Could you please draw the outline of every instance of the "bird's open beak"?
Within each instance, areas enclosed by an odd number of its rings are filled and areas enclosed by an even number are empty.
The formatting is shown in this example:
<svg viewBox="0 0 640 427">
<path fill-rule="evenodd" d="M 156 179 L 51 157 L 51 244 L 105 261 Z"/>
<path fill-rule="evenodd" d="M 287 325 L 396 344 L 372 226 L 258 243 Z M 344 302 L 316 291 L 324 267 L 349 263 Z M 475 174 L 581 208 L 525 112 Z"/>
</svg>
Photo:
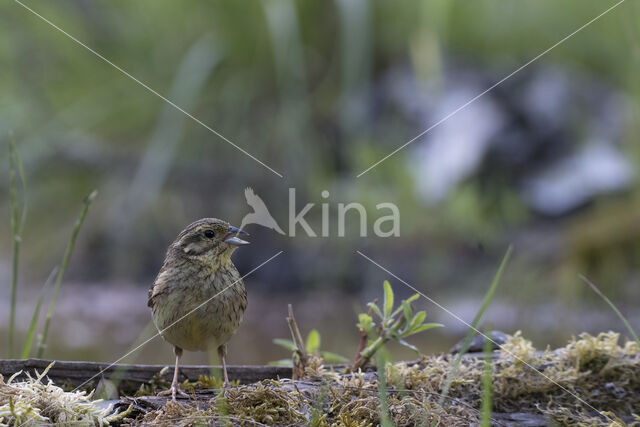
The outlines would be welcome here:
<svg viewBox="0 0 640 427">
<path fill-rule="evenodd" d="M 250 243 L 237 237 L 237 234 L 241 234 L 250 235 L 247 232 L 238 228 L 233 226 L 229 226 L 229 233 L 225 236 L 224 241 L 225 243 L 236 246 L 246 245 Z"/>
</svg>

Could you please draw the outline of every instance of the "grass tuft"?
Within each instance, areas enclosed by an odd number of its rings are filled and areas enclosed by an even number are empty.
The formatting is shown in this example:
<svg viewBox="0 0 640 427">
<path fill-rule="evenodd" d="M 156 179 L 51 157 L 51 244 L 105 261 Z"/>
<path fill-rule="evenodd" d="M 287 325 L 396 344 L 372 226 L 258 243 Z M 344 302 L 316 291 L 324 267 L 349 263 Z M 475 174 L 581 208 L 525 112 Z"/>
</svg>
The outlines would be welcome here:
<svg viewBox="0 0 640 427">
<path fill-rule="evenodd" d="M 640 346 L 640 340 L 638 336 L 628 321 L 624 316 L 609 298 L 602 293 L 591 281 L 584 276 L 580 274 L 579 278 L 589 285 L 593 291 L 605 301 L 609 305 L 622 321 L 637 344 Z"/>
<path fill-rule="evenodd" d="M 495 291 L 501 279 L 504 270 L 513 250 L 511 244 L 507 250 L 507 251 L 485 296 L 481 308 L 477 313 L 465 338 L 458 354 L 450 371 L 441 393 L 439 404 L 442 406 L 446 399 L 452 383 L 456 375 L 463 357 L 466 353 L 473 338 L 478 331 L 479 324 L 484 314 L 491 302 L 495 293 Z"/>
<path fill-rule="evenodd" d="M 39 294 L 37 302 L 28 330 L 21 356 L 21 359 L 25 359 L 29 357 L 33 340 L 33 338 L 39 317 L 41 307 L 46 291 L 50 285 L 58 270 L 58 266 L 56 266 L 51 272 L 48 277 L 43 286 Z"/>
<path fill-rule="evenodd" d="M 37 357 L 41 358 L 46 347 L 46 341 L 51 320 L 62 280 L 75 245 L 76 239 L 91 204 L 97 195 L 97 191 L 95 190 L 84 199 L 84 204 L 80 214 L 74 225 L 70 240 L 68 244 L 59 270 L 57 276 L 52 298 L 49 305 L 42 334 L 38 344 Z"/>
<path fill-rule="evenodd" d="M 9 136 L 9 163 L 10 179 L 9 188 L 11 219 L 11 227 L 13 246 L 12 278 L 9 329 L 8 348 L 8 357 L 12 359 L 14 348 L 15 324 L 15 318 L 17 295 L 19 257 L 20 245 L 27 213 L 26 182 L 23 165 L 11 133 Z M 22 189 L 22 201 L 21 206 L 18 202 L 18 184 L 16 175 L 16 171 L 19 178 Z"/>
</svg>

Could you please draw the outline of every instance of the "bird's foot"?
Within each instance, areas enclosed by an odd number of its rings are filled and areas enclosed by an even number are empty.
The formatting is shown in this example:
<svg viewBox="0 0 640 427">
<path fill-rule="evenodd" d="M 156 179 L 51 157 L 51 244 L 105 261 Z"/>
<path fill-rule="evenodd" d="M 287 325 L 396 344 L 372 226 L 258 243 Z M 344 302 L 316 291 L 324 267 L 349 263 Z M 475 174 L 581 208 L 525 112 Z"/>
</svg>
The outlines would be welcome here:
<svg viewBox="0 0 640 427">
<path fill-rule="evenodd" d="M 227 397 L 228 395 L 228 393 L 231 389 L 231 384 L 228 382 L 230 381 L 223 381 L 222 385 L 219 391 L 219 395 Z"/>
<path fill-rule="evenodd" d="M 159 396 L 172 396 L 172 400 L 174 401 L 176 400 L 176 396 L 178 396 L 182 398 L 189 398 L 190 396 L 186 393 L 181 390 L 177 384 L 172 384 L 172 386 L 167 390 L 162 391 L 157 394 Z"/>
</svg>

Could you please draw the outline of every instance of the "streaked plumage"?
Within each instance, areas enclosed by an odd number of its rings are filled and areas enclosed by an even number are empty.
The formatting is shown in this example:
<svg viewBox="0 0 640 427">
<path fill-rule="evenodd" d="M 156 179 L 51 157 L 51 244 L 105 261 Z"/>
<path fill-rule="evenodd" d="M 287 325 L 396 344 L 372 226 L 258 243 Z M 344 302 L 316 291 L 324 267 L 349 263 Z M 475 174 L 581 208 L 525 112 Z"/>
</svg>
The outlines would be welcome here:
<svg viewBox="0 0 640 427">
<path fill-rule="evenodd" d="M 225 384 L 228 384 L 225 362 L 226 344 L 238 328 L 247 304 L 246 291 L 240 275 L 231 260 L 231 255 L 238 245 L 248 244 L 235 235 L 245 232 L 229 225 L 224 221 L 212 218 L 205 218 L 188 225 L 168 248 L 164 263 L 149 291 L 148 304 L 152 311 L 154 323 L 165 340 L 174 345 L 176 357 L 176 366 L 171 391 L 173 397 L 180 392 L 177 386 L 177 371 L 183 348 L 190 351 L 205 351 L 217 349 L 223 365 Z"/>
</svg>

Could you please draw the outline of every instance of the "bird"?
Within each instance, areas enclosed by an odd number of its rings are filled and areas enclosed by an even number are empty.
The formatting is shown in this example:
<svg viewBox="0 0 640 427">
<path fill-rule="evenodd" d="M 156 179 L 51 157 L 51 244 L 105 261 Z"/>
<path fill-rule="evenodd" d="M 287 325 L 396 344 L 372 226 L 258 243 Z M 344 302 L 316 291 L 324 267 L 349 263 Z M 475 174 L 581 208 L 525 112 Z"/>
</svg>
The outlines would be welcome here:
<svg viewBox="0 0 640 427">
<path fill-rule="evenodd" d="M 225 358 L 226 354 L 226 344 L 234 334 L 240 324 L 247 305 L 247 294 L 241 277 L 230 257 L 238 247 L 250 243 L 237 237 L 248 233 L 222 220 L 214 218 L 203 218 L 188 225 L 168 248 L 161 268 L 149 290 L 148 301 L 154 323 L 160 334 L 166 341 L 174 346 L 175 366 L 171 387 L 159 395 L 171 395 L 174 402 L 177 396 L 188 397 L 178 386 L 178 370 L 183 350 L 194 351 L 208 351 L 217 350 L 222 366 L 225 388 L 229 387 Z"/>
<path fill-rule="evenodd" d="M 247 187 L 245 190 L 245 197 L 248 205 L 253 208 L 254 212 L 245 215 L 241 223 L 241 229 L 244 229 L 247 224 L 257 224 L 274 230 L 283 235 L 286 234 L 279 226 L 267 208 L 263 200 L 255 193 L 251 187 Z"/>
</svg>

